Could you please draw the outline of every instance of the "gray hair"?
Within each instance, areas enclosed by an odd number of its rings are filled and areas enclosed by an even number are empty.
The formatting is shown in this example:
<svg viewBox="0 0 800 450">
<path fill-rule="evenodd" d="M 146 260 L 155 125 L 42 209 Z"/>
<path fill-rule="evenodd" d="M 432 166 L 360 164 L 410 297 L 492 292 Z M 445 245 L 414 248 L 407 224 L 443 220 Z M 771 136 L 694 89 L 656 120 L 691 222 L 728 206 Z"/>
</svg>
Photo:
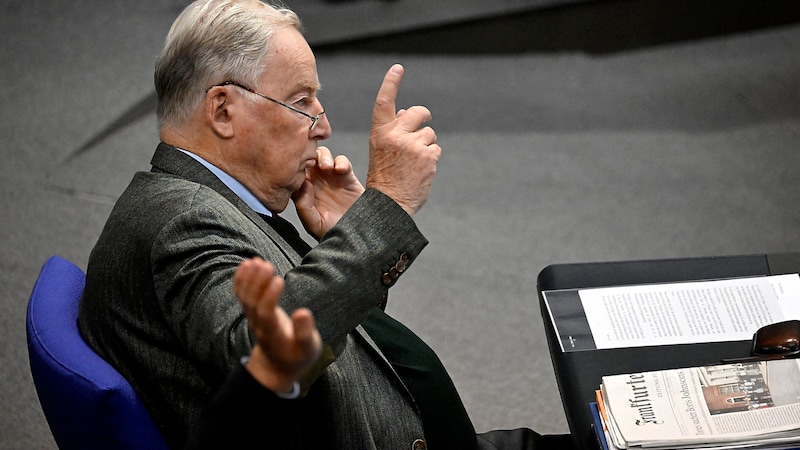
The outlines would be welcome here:
<svg viewBox="0 0 800 450">
<path fill-rule="evenodd" d="M 297 15 L 287 8 L 269 5 L 257 0 L 197 0 L 187 7 L 174 22 L 167 36 L 164 47 L 156 62 L 154 80 L 158 98 L 157 113 L 159 126 L 184 124 L 200 103 L 207 89 L 214 84 L 232 80 L 252 86 L 256 85 L 268 62 L 269 42 L 274 30 L 281 27 L 290 26 L 301 29 L 300 21 Z"/>
</svg>

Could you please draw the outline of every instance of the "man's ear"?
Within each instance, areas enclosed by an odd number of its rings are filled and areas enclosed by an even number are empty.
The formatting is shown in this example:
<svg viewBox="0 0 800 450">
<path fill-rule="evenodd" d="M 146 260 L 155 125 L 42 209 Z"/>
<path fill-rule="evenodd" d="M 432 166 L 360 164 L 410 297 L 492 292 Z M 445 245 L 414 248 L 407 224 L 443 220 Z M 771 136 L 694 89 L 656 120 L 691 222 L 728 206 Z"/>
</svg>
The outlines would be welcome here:
<svg viewBox="0 0 800 450">
<path fill-rule="evenodd" d="M 216 134 L 222 138 L 230 138 L 234 136 L 233 115 L 231 110 L 233 106 L 233 99 L 228 94 L 227 90 L 221 86 L 216 86 L 208 91 L 204 100 L 204 110 L 207 121 L 210 127 Z"/>
</svg>

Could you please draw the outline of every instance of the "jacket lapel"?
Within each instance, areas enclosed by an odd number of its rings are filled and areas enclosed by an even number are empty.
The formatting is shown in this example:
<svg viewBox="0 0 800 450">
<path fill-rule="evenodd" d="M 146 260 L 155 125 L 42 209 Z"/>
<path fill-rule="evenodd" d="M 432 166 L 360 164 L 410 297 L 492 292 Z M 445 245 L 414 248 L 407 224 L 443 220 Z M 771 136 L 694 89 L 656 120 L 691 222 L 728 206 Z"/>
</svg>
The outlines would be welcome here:
<svg viewBox="0 0 800 450">
<path fill-rule="evenodd" d="M 419 415 L 419 408 L 412 394 L 397 372 L 395 370 L 391 363 L 386 357 L 379 347 L 369 335 L 365 329 L 359 324 L 355 329 L 353 333 L 357 339 L 361 339 L 365 343 L 368 350 L 374 353 L 384 364 L 387 369 L 390 370 L 394 377 L 403 388 L 403 392 L 407 395 L 409 400 L 413 405 Z"/>
<path fill-rule="evenodd" d="M 152 171 L 156 172 L 172 174 L 193 182 L 209 187 L 238 209 L 272 240 L 294 267 L 299 265 L 302 259 L 278 232 L 268 225 L 262 217 L 245 203 L 238 195 L 231 190 L 215 175 L 197 161 L 174 147 L 160 142 L 151 160 Z"/>
</svg>

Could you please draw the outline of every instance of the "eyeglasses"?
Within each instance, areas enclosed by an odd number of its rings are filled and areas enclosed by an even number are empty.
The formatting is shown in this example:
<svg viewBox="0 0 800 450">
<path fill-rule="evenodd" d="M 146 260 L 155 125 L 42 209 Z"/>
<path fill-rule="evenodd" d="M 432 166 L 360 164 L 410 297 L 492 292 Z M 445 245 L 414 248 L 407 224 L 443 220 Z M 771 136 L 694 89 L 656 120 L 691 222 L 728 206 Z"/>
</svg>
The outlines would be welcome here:
<svg viewBox="0 0 800 450">
<path fill-rule="evenodd" d="M 800 320 L 790 320 L 766 325 L 758 329 L 753 336 L 751 351 L 751 356 L 747 357 L 722 359 L 722 363 L 739 363 L 766 360 L 779 359 L 786 359 L 800 357 Z"/>
<path fill-rule="evenodd" d="M 243 89 L 270 101 L 271 101 L 311 119 L 311 124 L 309 128 L 309 131 L 313 130 L 321 116 L 326 112 L 324 110 L 315 116 L 309 114 L 297 108 L 258 92 L 253 89 L 234 81 L 227 81 L 210 87 L 205 91 L 208 92 L 211 88 L 215 87 L 232 85 Z"/>
<path fill-rule="evenodd" d="M 786 358 L 800 356 L 800 320 L 790 320 L 782 322 L 766 325 L 756 331 L 753 338 L 753 345 L 750 353 L 755 356 L 778 356 Z"/>
</svg>

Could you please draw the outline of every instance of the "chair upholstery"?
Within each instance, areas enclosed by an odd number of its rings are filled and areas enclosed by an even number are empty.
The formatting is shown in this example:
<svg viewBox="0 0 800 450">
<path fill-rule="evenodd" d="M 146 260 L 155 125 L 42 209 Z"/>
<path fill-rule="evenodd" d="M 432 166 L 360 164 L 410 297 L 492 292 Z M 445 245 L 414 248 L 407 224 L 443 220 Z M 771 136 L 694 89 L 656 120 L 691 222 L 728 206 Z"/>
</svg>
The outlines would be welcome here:
<svg viewBox="0 0 800 450">
<path fill-rule="evenodd" d="M 167 449 L 166 444 L 147 411 L 128 382 L 111 366 L 92 350 L 81 337 L 77 323 L 78 305 L 85 283 L 85 275 L 77 266 L 59 256 L 53 256 L 45 263 L 35 284 L 28 304 L 26 330 L 31 371 L 41 406 L 59 449 Z"/>
</svg>

